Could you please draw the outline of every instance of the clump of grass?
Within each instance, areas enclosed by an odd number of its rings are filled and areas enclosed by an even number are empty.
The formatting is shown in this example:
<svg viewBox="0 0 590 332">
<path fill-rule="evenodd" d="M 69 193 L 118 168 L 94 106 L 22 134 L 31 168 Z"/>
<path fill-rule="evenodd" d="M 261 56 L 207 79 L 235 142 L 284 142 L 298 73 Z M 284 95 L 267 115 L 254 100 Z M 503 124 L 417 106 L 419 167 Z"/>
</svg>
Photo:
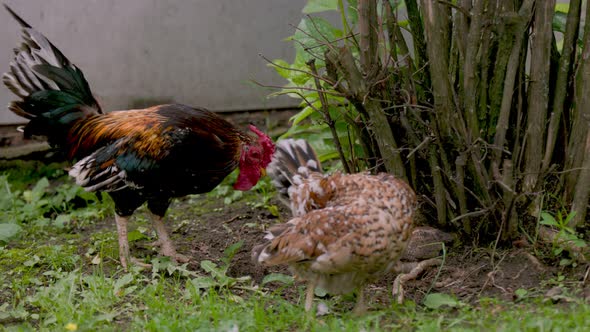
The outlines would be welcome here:
<svg viewBox="0 0 590 332">
<path fill-rule="evenodd" d="M 40 179 L 45 177 L 50 180 L 62 179 L 66 174 L 64 169 L 66 166 L 66 162 L 53 162 L 47 163 L 35 160 L 0 160 L 0 174 L 5 175 L 13 190 L 17 190 L 22 191 L 28 188 Z"/>
<path fill-rule="evenodd" d="M 104 217 L 105 211 L 109 209 L 111 204 L 109 199 L 99 199 L 95 194 L 84 191 L 81 187 L 68 183 L 57 186 L 51 186 L 49 181 L 45 176 L 38 180 L 30 189 L 20 190 L 14 188 L 7 175 L 0 175 L 0 243 L 6 242 L 28 228 L 51 226 L 62 229 L 68 226 L 83 223 Z"/>
</svg>

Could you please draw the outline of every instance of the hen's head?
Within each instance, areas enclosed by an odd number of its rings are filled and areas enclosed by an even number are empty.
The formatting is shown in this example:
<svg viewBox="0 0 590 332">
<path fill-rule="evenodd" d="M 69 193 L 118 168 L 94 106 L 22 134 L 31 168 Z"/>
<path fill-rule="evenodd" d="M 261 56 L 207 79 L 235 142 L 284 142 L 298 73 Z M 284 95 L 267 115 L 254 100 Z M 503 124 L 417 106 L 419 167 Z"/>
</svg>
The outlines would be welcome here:
<svg viewBox="0 0 590 332">
<path fill-rule="evenodd" d="M 271 161 L 275 148 L 275 146 L 270 137 L 265 134 L 253 125 L 249 125 L 249 129 L 257 135 L 257 140 L 250 144 L 243 147 L 239 163 L 239 173 L 237 181 L 234 185 L 234 189 L 245 191 L 251 189 L 258 181 L 261 177 L 264 170 Z"/>
</svg>

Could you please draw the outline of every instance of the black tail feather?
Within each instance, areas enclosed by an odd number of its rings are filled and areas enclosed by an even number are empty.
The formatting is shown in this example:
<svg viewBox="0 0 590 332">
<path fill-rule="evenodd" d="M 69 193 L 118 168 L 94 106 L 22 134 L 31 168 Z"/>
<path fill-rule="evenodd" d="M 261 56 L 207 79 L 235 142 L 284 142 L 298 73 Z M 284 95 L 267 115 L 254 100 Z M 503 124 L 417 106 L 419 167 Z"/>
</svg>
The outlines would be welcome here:
<svg viewBox="0 0 590 332">
<path fill-rule="evenodd" d="M 25 136 L 38 135 L 50 136 L 53 134 L 64 135 L 64 131 L 76 121 L 89 115 L 102 113 L 100 106 L 93 96 L 89 86 L 82 72 L 64 56 L 62 52 L 56 47 L 42 34 L 36 30 L 4 3 L 5 8 L 18 23 L 22 26 L 23 40 L 19 48 L 14 49 L 15 55 L 14 59 L 10 64 L 10 70 L 2 75 L 2 81 L 20 100 L 12 101 L 8 107 L 14 113 L 31 121 L 25 128 Z M 52 141 L 58 141 L 60 137 L 56 137 Z"/>
<path fill-rule="evenodd" d="M 267 172 L 282 198 L 288 198 L 288 189 L 294 182 L 294 176 L 297 175 L 306 178 L 310 172 L 322 172 L 321 164 L 316 153 L 307 141 L 301 139 L 297 140 L 291 139 L 285 139 L 277 143 L 275 153 L 272 161 L 267 168 Z"/>
<path fill-rule="evenodd" d="M 24 28 L 32 28 L 32 26 L 30 25 L 25 21 L 11 9 L 8 5 L 4 4 L 3 5 L 5 8 L 18 23 Z"/>
</svg>

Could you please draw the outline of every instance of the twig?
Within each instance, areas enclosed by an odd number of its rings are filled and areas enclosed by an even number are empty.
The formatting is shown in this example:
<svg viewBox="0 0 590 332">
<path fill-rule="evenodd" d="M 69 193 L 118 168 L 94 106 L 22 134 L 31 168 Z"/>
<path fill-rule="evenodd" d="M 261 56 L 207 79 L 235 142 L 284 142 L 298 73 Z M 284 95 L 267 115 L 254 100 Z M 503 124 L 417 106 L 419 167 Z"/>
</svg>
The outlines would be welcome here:
<svg viewBox="0 0 590 332">
<path fill-rule="evenodd" d="M 487 208 L 483 209 L 476 211 L 469 212 L 456 217 L 450 221 L 453 223 L 464 218 L 468 217 L 472 217 L 476 216 L 483 215 L 489 212 L 491 208 Z"/>
<path fill-rule="evenodd" d="M 432 141 L 432 137 L 428 136 L 426 138 L 413 149 L 408 154 L 406 158 L 410 159 L 413 155 L 415 153 L 423 147 L 428 144 Z"/>
<path fill-rule="evenodd" d="M 337 38 L 329 42 L 330 44 L 336 42 L 343 40 L 354 38 L 359 33 L 353 33 L 343 37 Z M 318 45 L 306 47 L 303 49 L 307 50 L 305 51 L 320 47 L 324 46 L 326 45 L 320 44 Z M 302 42 L 301 44 L 303 45 Z"/>
<path fill-rule="evenodd" d="M 472 17 L 471 16 L 471 13 L 464 8 L 453 3 L 449 1 L 439 0 L 437 0 L 438 3 L 446 5 L 455 9 L 460 12 L 468 18 Z"/>
<path fill-rule="evenodd" d="M 330 116 L 328 105 L 324 91 L 321 86 L 319 79 L 317 77 L 319 76 L 315 64 L 315 60 L 311 60 L 306 63 L 310 68 L 313 75 L 315 84 L 317 88 L 320 102 L 322 108 L 320 113 L 323 115 L 324 119 L 328 125 L 332 134 L 339 156 L 343 166 L 346 173 L 351 173 L 350 167 L 347 161 L 338 136 L 337 133 L 334 120 Z"/>
<path fill-rule="evenodd" d="M 324 77 L 318 75 L 317 72 L 315 74 L 311 72 L 300 69 L 283 66 L 276 63 L 266 57 L 260 53 L 259 52 L 259 56 L 266 61 L 272 65 L 279 68 L 287 70 L 296 72 L 300 72 L 321 80 L 331 85 L 332 85 L 336 84 L 334 82 Z"/>
<path fill-rule="evenodd" d="M 226 224 L 230 223 L 236 220 L 241 218 L 242 216 L 238 214 L 238 215 L 235 216 L 230 219 L 223 222 L 225 224 Z"/>
<path fill-rule="evenodd" d="M 305 87 L 288 87 L 272 85 L 267 85 L 259 82 L 255 80 L 249 80 L 253 83 L 257 85 L 265 88 L 282 89 L 286 89 L 301 90 L 308 91 L 319 92 L 317 89 Z M 323 91 L 327 94 L 329 94 L 334 96 L 345 97 L 345 95 L 341 94 L 342 93 L 327 91 Z M 287 92 L 281 92 L 277 94 L 283 94 L 296 93 L 296 91 L 289 91 Z"/>
</svg>

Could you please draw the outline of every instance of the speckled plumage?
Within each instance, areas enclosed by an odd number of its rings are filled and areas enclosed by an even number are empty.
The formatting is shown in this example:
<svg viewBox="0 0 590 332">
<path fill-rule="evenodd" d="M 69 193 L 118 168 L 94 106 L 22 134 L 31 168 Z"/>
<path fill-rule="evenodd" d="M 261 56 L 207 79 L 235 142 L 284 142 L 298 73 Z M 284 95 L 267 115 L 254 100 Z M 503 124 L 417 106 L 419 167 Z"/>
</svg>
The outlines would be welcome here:
<svg viewBox="0 0 590 332">
<path fill-rule="evenodd" d="M 309 162 L 300 156 L 315 157 L 315 153 L 296 153 L 300 150 L 311 149 L 304 140 L 284 140 L 279 143 L 273 161 L 268 168 L 268 174 L 275 179 L 283 177 L 274 183 L 280 187 L 286 177 L 292 185 L 287 189 L 293 217 L 289 222 L 271 227 L 266 238 L 268 242 L 254 248 L 253 257 L 257 262 L 267 265 L 288 264 L 297 278 L 308 281 L 310 288 L 318 286 L 333 294 L 347 293 L 362 289 L 364 285 L 391 270 L 400 258 L 412 232 L 412 220 L 416 205 L 416 197 L 409 185 L 389 174 L 346 174 L 338 173 L 327 175 L 311 171 L 306 166 Z M 312 304 L 306 303 L 306 309 Z M 288 173 L 295 169 L 296 173 Z"/>
</svg>

